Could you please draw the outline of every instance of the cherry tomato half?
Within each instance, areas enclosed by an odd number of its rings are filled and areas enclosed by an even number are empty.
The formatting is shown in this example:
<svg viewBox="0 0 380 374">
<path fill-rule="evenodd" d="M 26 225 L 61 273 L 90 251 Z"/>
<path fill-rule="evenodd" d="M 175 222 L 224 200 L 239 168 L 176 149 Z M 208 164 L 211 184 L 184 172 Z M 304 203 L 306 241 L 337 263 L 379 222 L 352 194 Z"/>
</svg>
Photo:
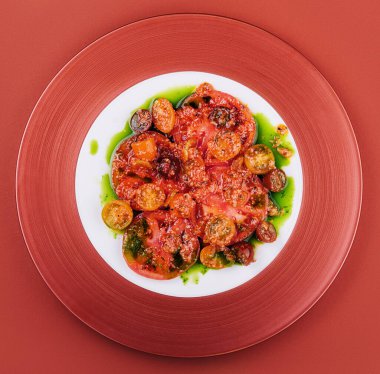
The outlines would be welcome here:
<svg viewBox="0 0 380 374">
<path fill-rule="evenodd" d="M 233 251 L 228 247 L 211 244 L 205 247 L 201 251 L 200 256 L 200 260 L 203 265 L 209 268 L 216 269 L 221 269 L 231 265 L 235 262 L 235 257 Z"/>
<path fill-rule="evenodd" d="M 256 231 L 256 236 L 258 240 L 264 242 L 269 243 L 275 241 L 277 237 L 277 233 L 275 228 L 272 223 L 265 221 L 263 221 L 257 226 Z"/>
<path fill-rule="evenodd" d="M 287 179 L 286 175 L 284 171 L 280 169 L 274 169 L 265 174 L 263 178 L 263 182 L 264 186 L 268 188 L 269 190 L 273 192 L 277 192 L 281 191 L 285 188 L 287 180 Z"/>
<path fill-rule="evenodd" d="M 165 194 L 162 188 L 152 183 L 147 183 L 140 186 L 136 191 L 135 200 L 131 201 L 132 205 L 136 210 L 149 211 L 153 211 L 158 209 L 163 206 L 166 198 Z"/>
<path fill-rule="evenodd" d="M 105 204 L 102 210 L 102 218 L 105 224 L 110 228 L 114 230 L 123 230 L 132 222 L 133 216 L 133 212 L 128 202 L 123 200 L 115 200 Z"/>
<path fill-rule="evenodd" d="M 216 158 L 221 161 L 226 161 L 231 159 L 238 155 L 241 149 L 241 144 L 240 137 L 236 133 L 232 132 L 219 132 L 210 143 L 209 148 L 212 155 Z"/>
<path fill-rule="evenodd" d="M 176 114 L 174 109 L 170 101 L 164 98 L 159 98 L 154 101 L 152 108 L 152 112 L 153 122 L 156 128 L 164 133 L 170 133 L 173 129 L 176 119 Z"/>
<path fill-rule="evenodd" d="M 209 243 L 220 245 L 229 245 L 233 240 L 237 232 L 236 227 L 234 221 L 230 218 L 222 214 L 217 214 L 219 215 L 212 216 L 208 221 L 205 227 L 205 231 L 204 242 Z"/>
<path fill-rule="evenodd" d="M 236 123 L 233 118 L 232 118 L 230 109 L 227 108 L 222 106 L 218 106 L 220 107 L 215 107 L 211 112 L 208 117 L 211 123 L 215 125 L 216 127 L 221 128 L 228 128 L 234 126 Z"/>
<path fill-rule="evenodd" d="M 254 254 L 254 246 L 251 244 L 247 242 L 241 242 L 237 243 L 232 246 L 232 250 L 235 254 L 236 262 L 241 264 L 245 266 L 249 265 L 253 260 Z"/>
<path fill-rule="evenodd" d="M 130 126 L 134 133 L 141 133 L 147 131 L 151 127 L 152 123 L 152 117 L 150 111 L 145 109 L 140 109 L 135 112 L 131 118 L 130 122 Z"/>
<path fill-rule="evenodd" d="M 251 171 L 256 174 L 266 174 L 271 170 L 275 168 L 275 159 L 273 153 L 270 148 L 263 144 L 257 144 L 249 147 L 245 153 L 244 157 L 244 161 L 247 168 Z"/>
<path fill-rule="evenodd" d="M 195 219 L 195 211 L 196 203 L 193 199 L 190 194 L 186 193 L 178 193 L 174 195 L 174 197 L 170 200 L 169 205 L 170 209 L 171 209 L 177 212 L 181 217 L 191 219 Z"/>
</svg>

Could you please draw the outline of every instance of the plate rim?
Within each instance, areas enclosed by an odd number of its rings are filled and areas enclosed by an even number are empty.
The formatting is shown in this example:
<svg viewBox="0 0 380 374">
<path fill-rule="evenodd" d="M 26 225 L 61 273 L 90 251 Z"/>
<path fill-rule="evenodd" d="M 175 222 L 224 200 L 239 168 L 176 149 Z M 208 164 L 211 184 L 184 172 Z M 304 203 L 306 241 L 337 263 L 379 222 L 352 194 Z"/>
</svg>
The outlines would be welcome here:
<svg viewBox="0 0 380 374">
<path fill-rule="evenodd" d="M 17 157 L 16 172 L 16 202 L 18 218 L 23 238 L 29 253 L 35 266 L 48 287 L 63 305 L 80 320 L 92 329 L 104 336 L 125 346 L 127 345 L 114 338 L 109 336 L 93 326 L 84 319 L 65 303 L 53 288 L 45 277 L 36 261 L 27 238 L 22 222 L 19 192 L 18 190 L 19 182 L 20 160 L 25 138 L 35 113 L 46 94 L 54 83 L 60 79 L 63 71 L 75 61 L 99 42 L 122 30 L 151 20 L 160 19 L 171 18 L 179 16 L 191 16 L 229 20 L 234 22 L 241 23 L 270 35 L 279 40 L 298 54 L 303 57 L 320 77 L 333 95 L 335 100 L 339 105 L 341 111 L 345 118 L 348 125 L 347 127 L 353 140 L 356 156 L 357 166 L 360 177 L 358 181 L 359 199 L 351 235 L 349 243 L 345 251 L 345 255 L 340 260 L 339 265 L 333 273 L 323 289 L 309 304 L 302 312 L 297 315 L 281 328 L 269 335 L 253 343 L 240 346 L 236 348 L 221 352 L 201 355 L 173 355 L 176 357 L 207 357 L 225 354 L 237 351 L 255 345 L 272 337 L 283 331 L 298 320 L 312 308 L 325 293 L 336 278 L 345 262 L 355 239 L 356 234 L 361 215 L 363 191 L 363 183 L 362 162 L 356 136 L 351 122 L 344 106 L 334 89 L 321 72 L 302 52 L 277 35 L 263 28 L 242 20 L 236 18 L 205 13 L 168 13 L 140 19 L 117 28 L 101 36 L 83 48 L 69 59 L 57 72 L 42 92 L 33 109 L 29 117 L 21 139 Z M 137 350 L 164 356 L 174 356 L 171 354 L 167 354 L 133 347 L 128 345 L 128 347 Z M 303 202 L 302 200 L 301 207 L 301 213 Z M 173 296 L 164 296 L 170 298 Z M 273 104 L 268 100 L 271 105 Z"/>
</svg>

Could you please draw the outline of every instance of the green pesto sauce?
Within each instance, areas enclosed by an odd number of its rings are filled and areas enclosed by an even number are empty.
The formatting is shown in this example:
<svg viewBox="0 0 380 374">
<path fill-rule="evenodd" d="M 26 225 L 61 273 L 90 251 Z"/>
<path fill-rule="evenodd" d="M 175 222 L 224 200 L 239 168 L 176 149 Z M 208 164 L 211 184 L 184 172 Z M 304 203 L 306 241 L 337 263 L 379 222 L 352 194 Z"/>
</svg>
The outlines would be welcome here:
<svg viewBox="0 0 380 374">
<path fill-rule="evenodd" d="M 279 135 L 276 131 L 276 127 L 273 126 L 265 115 L 261 113 L 256 113 L 254 116 L 257 126 L 258 134 L 256 144 L 265 144 L 271 149 L 275 157 L 276 166 L 279 168 L 290 164 L 291 159 L 282 157 L 273 146 L 271 142 L 276 136 L 280 138 L 281 146 L 288 148 L 294 152 L 296 151 L 289 140 L 287 135 Z M 287 185 L 283 191 L 276 193 L 271 193 L 272 200 L 278 205 L 280 209 L 283 209 L 283 215 L 276 217 L 268 217 L 268 221 L 272 222 L 276 229 L 277 233 L 279 233 L 280 229 L 290 216 L 292 212 L 292 208 L 295 189 L 294 179 L 292 177 L 288 177 Z M 256 246 L 264 243 L 258 241 L 254 236 L 248 241 Z"/>
<path fill-rule="evenodd" d="M 279 235 L 280 229 L 290 216 L 292 213 L 293 200 L 295 191 L 295 183 L 293 177 L 288 177 L 287 182 L 285 189 L 279 192 L 273 193 L 269 193 L 271 198 L 277 205 L 281 209 L 283 209 L 283 213 L 281 216 L 273 217 L 268 217 L 268 221 L 272 223 L 275 227 Z M 253 236 L 249 241 L 252 245 L 259 245 L 264 244 L 259 241 Z"/>
<path fill-rule="evenodd" d="M 127 123 L 127 124 L 123 130 L 113 135 L 108 146 L 106 150 L 106 160 L 107 164 L 110 164 L 113 153 L 118 144 L 125 138 L 132 134 L 132 131 L 129 126 L 129 119 Z"/>
<path fill-rule="evenodd" d="M 184 285 L 185 284 L 191 283 L 198 284 L 199 282 L 200 276 L 205 275 L 210 269 L 198 262 L 197 261 L 194 265 L 185 272 L 180 275 L 181 278 Z"/>
<path fill-rule="evenodd" d="M 100 196 L 101 204 L 103 205 L 107 203 L 108 202 L 118 199 L 118 198 L 113 189 L 111 183 L 109 174 L 107 173 L 102 176 L 101 183 L 101 191 Z"/>
<path fill-rule="evenodd" d="M 110 164 L 113 153 L 117 145 L 124 139 L 131 135 L 132 131 L 130 127 L 130 120 L 135 111 L 139 109 L 150 109 L 152 104 L 155 99 L 160 97 L 168 99 L 174 107 L 183 99 L 191 94 L 194 90 L 196 86 L 184 86 L 173 88 L 160 92 L 149 98 L 132 112 L 130 116 L 126 122 L 125 126 L 123 130 L 115 134 L 111 139 L 106 151 L 106 163 Z"/>
<path fill-rule="evenodd" d="M 281 216 L 273 217 L 269 217 L 268 219 L 275 227 L 278 233 L 280 228 L 290 216 L 292 213 L 292 209 L 293 201 L 295 190 L 295 183 L 293 177 L 288 177 L 286 186 L 284 190 L 275 193 L 271 193 L 271 198 L 279 207 L 283 209 L 283 213 Z"/>
<path fill-rule="evenodd" d="M 258 132 L 256 144 L 264 144 L 271 148 L 275 157 L 276 167 L 281 168 L 284 166 L 289 165 L 291 159 L 285 158 L 279 154 L 275 148 L 273 148 L 271 141 L 273 141 L 274 137 L 279 137 L 281 142 L 281 146 L 288 148 L 294 152 L 295 151 L 292 145 L 288 139 L 287 135 L 282 136 L 277 133 L 275 128 L 264 114 L 260 113 L 254 114 L 254 118 L 257 124 Z"/>
<path fill-rule="evenodd" d="M 95 139 L 93 139 L 90 143 L 90 153 L 91 155 L 95 155 L 98 151 L 98 141 Z"/>
</svg>

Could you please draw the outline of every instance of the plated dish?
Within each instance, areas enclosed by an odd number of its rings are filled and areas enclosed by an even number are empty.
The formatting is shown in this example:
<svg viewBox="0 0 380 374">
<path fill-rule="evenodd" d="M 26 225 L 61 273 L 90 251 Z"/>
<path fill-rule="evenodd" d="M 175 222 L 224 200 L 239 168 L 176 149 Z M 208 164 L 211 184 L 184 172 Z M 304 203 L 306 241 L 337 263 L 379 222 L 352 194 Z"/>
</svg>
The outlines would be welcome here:
<svg viewBox="0 0 380 374">
<path fill-rule="evenodd" d="M 199 297 L 227 291 L 245 283 L 263 271 L 281 252 L 291 235 L 296 224 L 303 193 L 302 169 L 295 141 L 285 121 L 267 101 L 251 89 L 235 81 L 219 75 L 202 72 L 184 71 L 159 75 L 140 82 L 121 93 L 104 108 L 93 123 L 82 144 L 77 163 L 75 184 L 76 201 L 83 226 L 95 249 L 114 270 L 126 279 L 145 289 L 167 295 L 181 297 Z M 165 196 L 163 205 L 157 211 L 168 211 L 170 215 L 185 220 L 199 243 L 199 252 L 195 263 L 176 272 L 168 272 L 163 281 L 158 281 L 159 275 L 153 272 L 142 275 L 128 266 L 123 249 L 123 237 L 127 229 L 115 230 L 109 228 L 102 218 L 102 211 L 116 199 L 126 201 L 131 207 L 134 217 L 140 214 L 150 215 L 156 211 L 141 210 L 136 204 L 134 191 L 147 184 L 158 187 Z M 207 145 L 220 133 L 230 133 L 239 130 L 239 126 L 228 128 L 217 127 L 208 117 L 218 105 L 204 102 L 202 109 L 190 101 L 198 88 L 202 86 L 206 81 L 220 97 L 227 97 L 248 113 L 249 125 L 243 125 L 250 130 L 251 145 L 261 144 L 271 150 L 277 168 L 283 170 L 286 175 L 286 187 L 280 192 L 267 191 L 269 205 L 269 196 L 279 209 L 279 215 L 267 215 L 266 220 L 274 225 L 277 236 L 276 240 L 266 243 L 258 241 L 254 232 L 256 221 L 253 207 L 247 202 L 240 207 L 229 198 L 239 184 L 246 199 L 252 194 L 253 179 L 262 184 L 264 175 L 257 175 L 248 171 L 244 161 L 245 149 L 231 159 L 222 161 L 212 155 Z M 237 261 L 224 261 L 226 266 L 219 270 L 203 265 L 200 258 L 201 249 L 206 246 L 199 228 L 218 212 L 218 205 L 220 214 L 227 216 L 220 210 L 225 208 L 237 231 L 239 222 L 242 230 L 251 221 L 251 231 L 247 230 L 247 238 L 237 241 L 248 241 L 253 250 L 250 263 L 241 267 Z M 166 100 L 176 122 L 169 134 L 156 129 L 152 108 L 157 100 Z M 174 210 L 173 202 L 184 194 L 194 204 L 190 218 L 181 217 Z M 203 175 L 199 174 L 198 186 L 186 180 L 189 168 L 184 167 L 186 163 L 193 164 L 194 158 L 204 170 Z M 147 161 L 136 156 L 132 144 L 140 152 L 141 146 L 154 143 L 156 156 Z M 144 114 L 145 132 L 136 127 L 137 114 Z M 281 155 L 276 148 L 281 146 L 291 151 L 292 156 L 287 158 Z M 179 128 L 182 140 L 173 136 Z M 181 118 L 183 110 L 187 113 L 186 122 Z M 245 175 L 246 182 L 237 177 L 239 173 Z M 163 244 L 165 235 L 154 242 Z M 286 126 L 285 134 L 281 135 L 281 126 Z M 235 177 L 224 177 L 233 172 Z M 223 246 L 230 249 L 234 243 Z M 172 167 L 162 171 L 164 165 Z M 145 118 L 152 119 L 147 124 Z M 172 176 L 164 176 L 165 171 Z M 168 203 L 173 200 L 171 208 Z M 176 191 L 178 196 L 173 199 Z"/>
<path fill-rule="evenodd" d="M 277 239 L 277 230 L 268 218 L 284 215 L 284 211 L 270 194 L 283 191 L 287 184 L 287 176 L 283 170 L 276 167 L 275 151 L 278 159 L 290 159 L 295 150 L 281 144 L 288 133 L 286 124 L 278 124 L 275 135 L 270 139 L 271 147 L 256 142 L 259 130 L 250 109 L 233 96 L 217 90 L 209 83 L 202 83 L 189 95 L 173 103 L 164 97 L 152 98 L 148 109 L 137 109 L 128 121 L 133 134 L 120 142 L 114 150 L 111 162 L 112 187 L 118 199 L 106 202 L 102 210 L 102 218 L 106 225 L 117 232 L 124 231 L 122 246 L 123 255 L 129 267 L 140 275 L 158 280 L 175 278 L 198 262 L 208 269 L 221 269 L 235 264 L 248 265 L 254 260 L 254 243 L 251 238 L 255 236 L 258 241 L 270 243 Z"/>
<path fill-rule="evenodd" d="M 31 256 L 47 284 L 67 308 L 85 323 L 105 336 L 130 347 L 156 354 L 186 357 L 207 356 L 231 352 L 260 342 L 283 330 L 309 310 L 329 287 L 343 264 L 353 240 L 360 212 L 362 185 L 359 153 L 349 119 L 332 88 L 310 62 L 291 47 L 274 36 L 248 24 L 221 17 L 183 14 L 152 18 L 126 26 L 96 41 L 67 64 L 46 89 L 30 117 L 20 149 L 17 170 L 17 203 L 21 227 Z M 209 270 L 198 284 L 183 284 L 181 277 L 160 281 L 141 276 L 126 266 L 121 250 L 122 236 L 113 237 L 102 222 L 99 183 L 109 181 L 111 153 L 120 141 L 129 135 L 123 126 L 127 117 L 151 94 L 158 93 L 169 75 L 176 77 L 166 88 L 206 82 L 248 104 L 260 126 L 265 123 L 263 113 L 273 125 L 286 124 L 297 148 L 289 165 L 282 167 L 295 183 L 293 212 L 281 228 L 276 241 L 255 246 L 255 261 L 247 266 L 232 266 L 219 270 Z M 187 82 L 177 72 L 196 72 Z M 105 188 L 100 195 L 105 202 L 113 190 Z M 210 72 L 218 76 L 197 78 L 200 72 Z M 223 41 L 227 48 L 219 48 L 222 35 L 229 35 Z M 295 167 L 298 156 L 303 168 Z M 302 187 L 302 201 L 297 201 Z"/>
</svg>

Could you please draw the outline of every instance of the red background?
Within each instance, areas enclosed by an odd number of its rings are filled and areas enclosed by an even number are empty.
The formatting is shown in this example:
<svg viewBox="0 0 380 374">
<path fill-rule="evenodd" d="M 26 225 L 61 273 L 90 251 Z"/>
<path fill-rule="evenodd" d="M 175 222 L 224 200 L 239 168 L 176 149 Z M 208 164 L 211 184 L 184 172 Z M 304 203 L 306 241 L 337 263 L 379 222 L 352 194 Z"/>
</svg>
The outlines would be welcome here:
<svg viewBox="0 0 380 374">
<path fill-rule="evenodd" d="M 166 373 L 175 372 L 192 373 L 196 370 L 223 373 L 235 371 L 242 373 L 376 373 L 380 371 L 379 349 L 380 345 L 380 235 L 378 214 L 380 206 L 376 193 L 380 184 L 380 153 L 377 138 L 380 134 L 377 110 L 380 100 L 379 88 L 380 76 L 380 3 L 376 0 L 335 1 L 305 0 L 290 1 L 258 0 L 172 1 L 84 0 L 80 1 L 36 0 L 2 0 L 0 6 L 0 99 L 1 157 L 0 232 L 0 334 L 0 372 L 8 373 L 35 372 L 92 372 Z M 28 253 L 18 224 L 14 188 L 15 168 L 18 148 L 25 125 L 34 105 L 45 87 L 62 66 L 86 45 L 106 33 L 135 20 L 175 12 L 196 12 L 224 15 L 252 23 L 269 31 L 291 44 L 313 62 L 334 88 L 346 109 L 354 127 L 362 157 L 364 181 L 363 208 L 358 230 L 350 255 L 334 283 L 318 303 L 302 318 L 283 332 L 265 342 L 242 351 L 220 357 L 184 360 L 155 356 L 135 351 L 108 340 L 90 329 L 68 312 L 43 282 Z"/>
</svg>

